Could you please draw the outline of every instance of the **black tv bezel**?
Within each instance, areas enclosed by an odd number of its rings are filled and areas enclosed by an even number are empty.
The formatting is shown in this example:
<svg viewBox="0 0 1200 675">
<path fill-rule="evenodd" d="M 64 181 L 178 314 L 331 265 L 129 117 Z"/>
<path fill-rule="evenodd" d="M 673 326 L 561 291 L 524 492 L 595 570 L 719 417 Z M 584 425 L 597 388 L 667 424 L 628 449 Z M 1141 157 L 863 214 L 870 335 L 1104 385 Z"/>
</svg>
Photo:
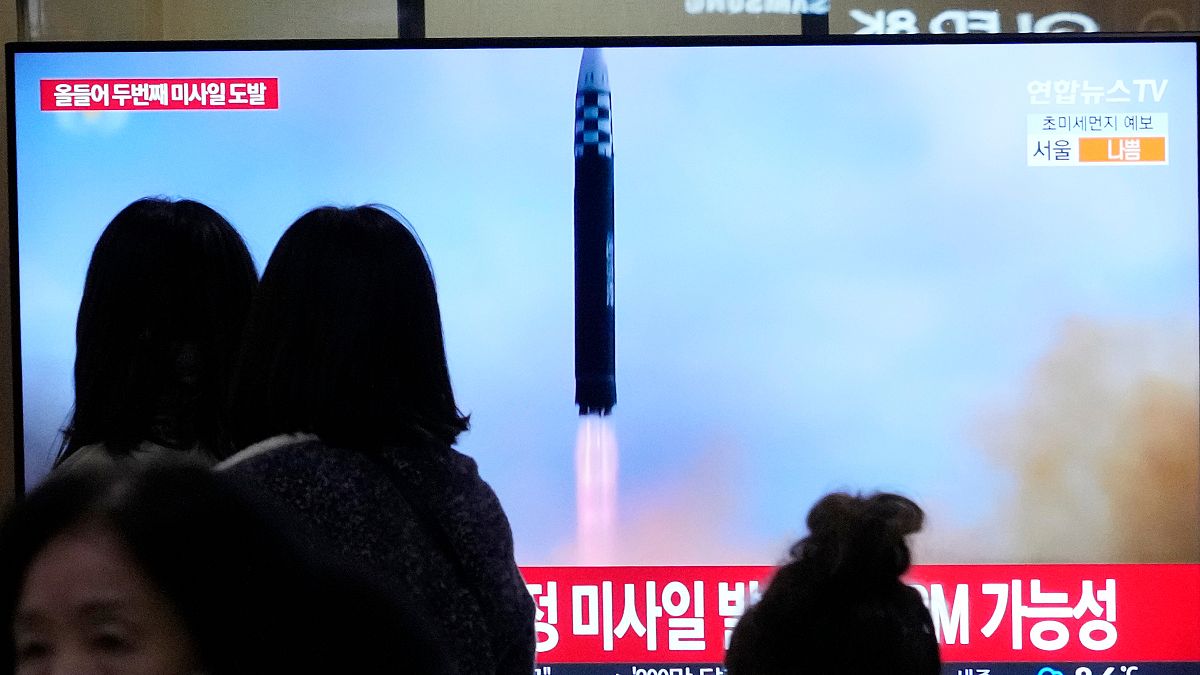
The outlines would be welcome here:
<svg viewBox="0 0 1200 675">
<path fill-rule="evenodd" d="M 9 256 L 13 382 L 13 490 L 18 500 L 26 493 L 25 472 L 23 377 L 21 357 L 20 276 L 18 238 L 17 163 L 14 72 L 16 55 L 34 53 L 78 53 L 228 51 L 262 52 L 283 51 L 374 51 L 451 49 L 536 49 L 540 48 L 631 47 L 872 46 L 913 45 L 1188 43 L 1196 45 L 1197 105 L 1200 110 L 1200 32 L 1138 33 L 1039 33 L 859 35 L 749 35 L 568 37 L 305 39 L 152 41 L 8 42 L 5 47 L 9 225 Z M 1200 114 L 1196 125 L 1200 132 Z"/>
</svg>

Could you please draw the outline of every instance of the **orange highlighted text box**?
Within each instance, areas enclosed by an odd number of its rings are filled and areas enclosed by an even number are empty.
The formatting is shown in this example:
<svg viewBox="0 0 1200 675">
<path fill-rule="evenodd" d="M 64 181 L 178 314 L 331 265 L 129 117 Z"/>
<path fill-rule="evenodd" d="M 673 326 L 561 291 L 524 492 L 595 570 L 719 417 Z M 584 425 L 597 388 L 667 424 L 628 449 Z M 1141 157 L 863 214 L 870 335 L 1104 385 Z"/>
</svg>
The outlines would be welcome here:
<svg viewBox="0 0 1200 675">
<path fill-rule="evenodd" d="M 1084 163 L 1088 162 L 1123 163 L 1150 162 L 1166 162 L 1166 137 L 1081 137 L 1080 142 L 1079 162 Z"/>
</svg>

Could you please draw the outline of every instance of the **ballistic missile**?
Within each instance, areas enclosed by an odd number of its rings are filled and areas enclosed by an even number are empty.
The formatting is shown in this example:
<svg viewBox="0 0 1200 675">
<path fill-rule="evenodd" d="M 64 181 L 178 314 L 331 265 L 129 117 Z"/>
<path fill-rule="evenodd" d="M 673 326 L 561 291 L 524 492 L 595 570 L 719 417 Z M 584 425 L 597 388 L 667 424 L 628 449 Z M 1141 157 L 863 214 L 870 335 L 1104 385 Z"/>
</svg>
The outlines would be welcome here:
<svg viewBox="0 0 1200 675">
<path fill-rule="evenodd" d="M 575 354 L 576 400 L 581 415 L 610 413 L 616 401 L 615 370 L 614 204 L 614 167 L 612 137 L 611 98 L 607 68 L 600 48 L 585 48 L 581 59 L 575 103 L 574 156 L 575 160 L 574 212 L 575 313 Z"/>
</svg>

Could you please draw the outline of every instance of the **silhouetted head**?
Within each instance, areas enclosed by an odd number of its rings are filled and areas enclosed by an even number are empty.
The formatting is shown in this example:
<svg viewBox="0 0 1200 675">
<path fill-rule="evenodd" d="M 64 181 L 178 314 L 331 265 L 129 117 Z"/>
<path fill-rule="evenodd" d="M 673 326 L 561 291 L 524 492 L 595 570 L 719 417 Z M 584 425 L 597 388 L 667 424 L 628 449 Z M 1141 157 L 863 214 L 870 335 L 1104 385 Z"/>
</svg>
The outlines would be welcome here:
<svg viewBox="0 0 1200 675">
<path fill-rule="evenodd" d="M 248 323 L 233 392 L 234 438 L 242 446 L 282 433 L 310 432 L 335 445 L 361 449 L 435 441 L 449 446 L 467 426 L 467 418 L 459 412 L 452 391 L 433 276 L 424 249 L 413 231 L 396 216 L 375 205 L 350 208 L 321 207 L 307 213 L 286 230 L 269 259 Z"/>
<path fill-rule="evenodd" d="M 102 442 L 112 454 L 125 454 L 144 440 L 179 449 L 201 448 L 218 455 L 229 442 L 224 403 L 239 340 L 257 282 L 256 269 L 244 242 L 231 225 L 211 208 L 193 201 L 146 198 L 130 204 L 115 216 L 98 239 L 88 268 L 76 328 L 75 403 L 72 418 L 65 430 L 60 462 L 81 447 Z"/>
<path fill-rule="evenodd" d="M 924 513 L 915 502 L 896 494 L 878 493 L 865 497 L 841 493 L 834 493 L 821 498 L 810 511 L 807 518 L 809 535 L 795 544 L 790 551 L 790 563 L 803 566 L 819 578 L 827 579 L 830 583 L 862 586 L 894 584 L 912 563 L 906 537 L 919 531 L 923 525 Z"/>
<path fill-rule="evenodd" d="M 776 573 L 760 601 L 746 612 L 733 634 L 726 658 L 729 675 L 792 675 L 836 673 L 851 675 L 886 673 L 894 675 L 937 675 L 941 669 L 931 618 L 918 593 L 899 580 L 912 561 L 905 537 L 921 529 L 925 515 L 918 505 L 906 497 L 881 492 L 866 497 L 837 493 L 822 497 L 807 516 L 809 535 L 792 546 L 788 560 Z"/>
<path fill-rule="evenodd" d="M 0 672 L 14 672 L 14 663 L 21 662 L 33 672 L 86 672 L 247 674 L 268 673 L 391 672 L 415 659 L 416 672 L 442 673 L 441 653 L 425 630 L 373 589 L 312 558 L 287 535 L 292 526 L 242 487 L 198 464 L 152 461 L 140 464 L 99 465 L 55 474 L 9 514 L 0 531 Z"/>
</svg>

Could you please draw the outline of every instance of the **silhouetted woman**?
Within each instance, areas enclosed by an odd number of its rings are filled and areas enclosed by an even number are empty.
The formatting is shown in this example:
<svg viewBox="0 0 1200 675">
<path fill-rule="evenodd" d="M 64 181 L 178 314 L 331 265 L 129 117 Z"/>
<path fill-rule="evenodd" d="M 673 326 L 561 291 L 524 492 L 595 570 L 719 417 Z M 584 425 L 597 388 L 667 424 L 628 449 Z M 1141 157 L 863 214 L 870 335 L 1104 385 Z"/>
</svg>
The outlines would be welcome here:
<svg viewBox="0 0 1200 675">
<path fill-rule="evenodd" d="M 837 492 L 821 499 L 808 514 L 809 535 L 792 546 L 788 562 L 778 569 L 760 601 L 747 611 L 735 628 L 725 660 L 729 675 L 824 675 L 831 672 L 849 675 L 939 675 L 940 660 L 931 618 L 918 593 L 899 578 L 910 566 L 910 554 L 904 537 L 921 529 L 924 513 L 913 501 L 897 495 L 880 493 L 865 498 Z"/>
<path fill-rule="evenodd" d="M 369 571 L 395 593 L 423 611 L 445 640 L 461 674 L 530 673 L 534 663 L 534 608 L 514 560 L 511 528 L 495 494 L 479 475 L 475 462 L 452 447 L 469 422 L 455 403 L 447 366 L 439 308 L 431 269 L 419 240 L 403 222 L 377 206 L 343 209 L 324 206 L 305 214 L 284 233 L 268 262 L 248 324 L 233 390 L 233 427 L 236 442 L 252 445 L 219 466 L 270 494 L 308 525 L 313 546 L 337 552 L 345 562 Z"/>
<path fill-rule="evenodd" d="M 194 201 L 145 198 L 128 205 L 113 218 L 98 240 L 88 268 L 76 327 L 75 402 L 56 466 L 70 466 L 152 456 L 187 457 L 210 464 L 231 449 L 224 407 L 231 370 L 257 281 L 255 266 L 241 237 L 225 219 L 209 207 Z"/>
</svg>

